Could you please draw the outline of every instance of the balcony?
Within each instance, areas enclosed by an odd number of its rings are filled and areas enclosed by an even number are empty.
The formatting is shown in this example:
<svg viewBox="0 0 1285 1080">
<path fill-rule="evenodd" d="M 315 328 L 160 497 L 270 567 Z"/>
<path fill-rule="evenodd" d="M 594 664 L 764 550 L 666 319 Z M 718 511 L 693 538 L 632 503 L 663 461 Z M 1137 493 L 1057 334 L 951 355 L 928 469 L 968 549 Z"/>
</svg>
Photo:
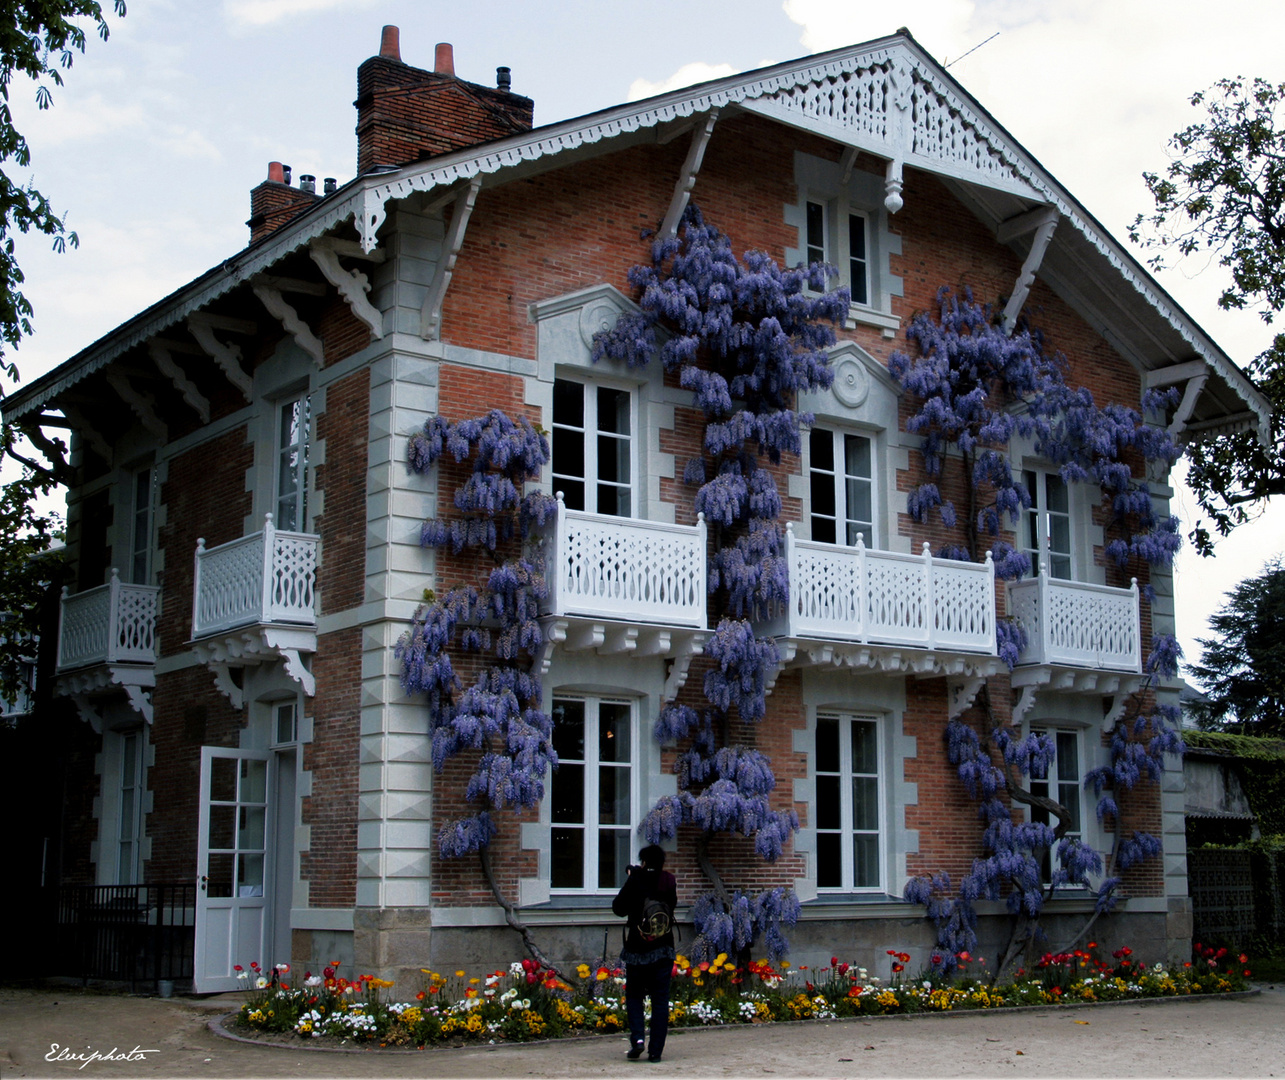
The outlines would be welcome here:
<svg viewBox="0 0 1285 1080">
<path fill-rule="evenodd" d="M 559 492 L 554 527 L 546 539 L 549 594 L 545 615 L 546 647 L 541 669 L 547 674 L 555 645 L 568 652 L 592 649 L 603 655 L 661 656 L 674 660 L 665 694 L 672 697 L 681 688 L 691 657 L 702 650 L 706 636 L 706 528 L 702 517 L 694 527 L 602 515 L 567 509 Z"/>
<path fill-rule="evenodd" d="M 983 675 L 997 671 L 994 575 L 991 562 L 971 563 L 933 557 L 926 542 L 921 556 L 866 549 L 862 542 L 852 547 L 796 539 L 792 522 L 787 527 L 786 547 L 790 582 L 788 607 L 758 627 L 759 633 L 781 639 L 784 663 L 838 664 L 920 674 Z"/>
<path fill-rule="evenodd" d="M 61 597 L 56 672 L 56 692 L 74 699 L 83 717 L 100 730 L 101 720 L 93 699 L 115 689 L 124 690 L 131 706 L 150 722 L 152 709 L 147 691 L 153 686 L 156 655 L 156 626 L 160 588 L 120 582 L 117 569 L 113 569 L 109 583 L 72 595 L 64 589 Z"/>
<path fill-rule="evenodd" d="M 1019 665 L 1051 665 L 1136 674 L 1141 672 L 1140 607 L 1136 579 L 1130 589 L 1053 579 L 1042 566 L 1039 576 L 1008 584 L 1008 610 L 1028 634 L 1028 643 L 1019 656 Z"/>
<path fill-rule="evenodd" d="M 217 683 L 239 709 L 242 689 L 232 671 L 278 658 L 285 660 L 286 670 L 312 696 L 315 684 L 299 655 L 316 651 L 315 575 L 319 537 L 314 534 L 277 530 L 267 513 L 264 530 L 209 549 L 198 539 L 195 561 L 192 645 L 199 658 L 215 671 Z"/>
</svg>

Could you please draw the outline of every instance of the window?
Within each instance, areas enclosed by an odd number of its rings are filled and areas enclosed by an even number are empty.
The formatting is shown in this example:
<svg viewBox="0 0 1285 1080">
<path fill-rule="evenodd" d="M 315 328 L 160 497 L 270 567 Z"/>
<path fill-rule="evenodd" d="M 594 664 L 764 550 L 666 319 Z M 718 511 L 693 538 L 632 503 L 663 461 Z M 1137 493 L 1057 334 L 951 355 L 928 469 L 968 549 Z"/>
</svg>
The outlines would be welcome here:
<svg viewBox="0 0 1285 1080">
<path fill-rule="evenodd" d="M 1040 732 L 1054 738 L 1056 754 L 1045 770 L 1032 770 L 1030 785 L 1031 794 L 1056 800 L 1070 811 L 1071 819 L 1064 836 L 1083 839 L 1082 790 L 1080 756 L 1080 734 L 1073 730 L 1048 730 Z M 1052 868 L 1056 865 L 1057 856 L 1054 850 L 1044 852 L 1042 870 L 1045 882 L 1050 880 Z M 1056 827 L 1057 820 L 1043 809 L 1031 807 L 1031 820 Z"/>
<path fill-rule="evenodd" d="M 617 891 L 630 861 L 635 827 L 635 763 L 634 708 L 631 702 L 584 697 L 555 698 L 553 709 L 553 744 L 560 760 L 550 783 L 552 876 L 551 887 L 556 890 Z"/>
<path fill-rule="evenodd" d="M 868 248 L 868 219 L 865 213 L 851 210 L 842 199 L 825 202 L 808 200 L 805 208 L 806 262 L 828 262 L 839 270 L 841 283 L 849 286 L 853 303 L 865 306 L 870 304 L 870 282 Z"/>
<path fill-rule="evenodd" d="M 633 514 L 632 395 L 627 390 L 557 379 L 554 385 L 552 467 L 554 491 L 562 491 L 567 508 L 629 518 Z"/>
<path fill-rule="evenodd" d="M 817 888 L 854 891 L 881 889 L 882 879 L 880 838 L 882 823 L 879 765 L 879 724 L 874 718 L 842 715 L 822 715 L 817 718 L 815 746 L 815 803 Z"/>
<path fill-rule="evenodd" d="M 1031 496 L 1031 507 L 1023 514 L 1021 528 L 1021 546 L 1031 560 L 1031 575 L 1037 575 L 1041 564 L 1045 565 L 1051 578 L 1073 579 L 1071 535 L 1070 489 L 1059 473 L 1028 469 L 1023 471 L 1023 482 Z"/>
<path fill-rule="evenodd" d="M 815 541 L 855 546 L 859 537 L 867 547 L 874 547 L 874 513 L 873 444 L 869 437 L 814 427 L 809 435 L 810 469 L 811 539 Z"/>
<path fill-rule="evenodd" d="M 120 740 L 121 754 L 120 791 L 116 877 L 116 884 L 135 884 L 141 882 L 140 852 L 142 835 L 142 813 L 144 778 L 143 759 L 144 741 L 142 731 L 134 731 L 123 735 Z"/>
<path fill-rule="evenodd" d="M 287 744 L 296 742 L 298 738 L 298 723 L 297 702 L 291 701 L 275 705 L 273 709 L 275 738 L 273 744 Z"/>
<path fill-rule="evenodd" d="M 304 530 L 307 524 L 307 477 L 310 419 L 310 400 L 306 395 L 281 403 L 278 410 L 277 465 L 275 524 L 279 530 Z"/>
<path fill-rule="evenodd" d="M 154 495 L 154 472 L 149 466 L 134 473 L 133 480 L 130 549 L 130 581 L 134 584 L 150 584 Z"/>
</svg>

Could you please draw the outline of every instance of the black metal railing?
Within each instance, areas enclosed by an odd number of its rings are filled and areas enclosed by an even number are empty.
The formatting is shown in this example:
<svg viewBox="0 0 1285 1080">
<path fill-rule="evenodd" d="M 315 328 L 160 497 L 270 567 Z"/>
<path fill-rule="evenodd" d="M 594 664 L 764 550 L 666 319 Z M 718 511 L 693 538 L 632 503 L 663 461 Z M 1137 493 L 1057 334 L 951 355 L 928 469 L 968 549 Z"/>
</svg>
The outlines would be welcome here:
<svg viewBox="0 0 1285 1080">
<path fill-rule="evenodd" d="M 193 975 L 196 892 L 195 883 L 156 883 L 152 884 L 105 886 L 64 886 L 59 890 L 58 949 L 59 973 L 82 978 L 129 982 L 135 990 L 142 984 L 152 984 L 154 990 L 162 979 L 189 984 Z"/>
</svg>

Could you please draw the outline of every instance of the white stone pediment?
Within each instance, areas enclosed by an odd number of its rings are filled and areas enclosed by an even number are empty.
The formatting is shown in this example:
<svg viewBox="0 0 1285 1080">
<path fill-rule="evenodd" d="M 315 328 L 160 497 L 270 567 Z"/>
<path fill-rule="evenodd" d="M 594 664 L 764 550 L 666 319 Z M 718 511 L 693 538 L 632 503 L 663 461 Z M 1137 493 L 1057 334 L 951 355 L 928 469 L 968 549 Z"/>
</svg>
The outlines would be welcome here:
<svg viewBox="0 0 1285 1080">
<path fill-rule="evenodd" d="M 593 366 L 591 357 L 594 334 L 612 328 L 621 314 L 640 311 L 639 306 L 612 285 L 601 284 L 530 304 L 530 317 L 537 325 L 537 354 L 543 377 L 546 364 L 562 366 L 597 367 L 606 371 L 623 366 L 607 362 Z M 662 332 L 658 329 L 658 341 L 663 341 Z"/>
<path fill-rule="evenodd" d="M 900 389 L 882 364 L 856 343 L 847 340 L 829 350 L 830 365 L 835 377 L 830 389 L 799 394 L 799 411 L 814 413 L 817 417 L 849 421 L 858 421 L 877 427 L 895 427 L 897 415 L 897 401 Z"/>
</svg>

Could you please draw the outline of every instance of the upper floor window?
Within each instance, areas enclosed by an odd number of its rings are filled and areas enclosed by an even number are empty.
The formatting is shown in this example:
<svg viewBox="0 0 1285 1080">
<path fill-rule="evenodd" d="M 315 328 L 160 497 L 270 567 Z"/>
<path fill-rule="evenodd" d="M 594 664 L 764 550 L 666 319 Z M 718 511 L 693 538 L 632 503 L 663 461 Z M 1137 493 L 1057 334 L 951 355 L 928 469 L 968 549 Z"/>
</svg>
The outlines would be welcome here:
<svg viewBox="0 0 1285 1080">
<path fill-rule="evenodd" d="M 307 474 L 310 432 L 310 405 L 308 396 L 304 395 L 281 403 L 278 408 L 275 526 L 284 530 L 303 530 L 307 523 Z"/>
<path fill-rule="evenodd" d="M 817 885 L 819 889 L 854 890 L 874 890 L 882 887 L 881 850 L 882 821 L 880 772 L 879 725 L 875 718 L 844 715 L 818 715 L 815 739 L 815 814 Z"/>
<path fill-rule="evenodd" d="M 809 438 L 811 537 L 814 541 L 855 546 L 859 537 L 868 548 L 874 546 L 874 519 L 875 507 L 873 442 L 869 437 L 830 429 L 812 428 Z"/>
<path fill-rule="evenodd" d="M 143 754 L 145 742 L 141 731 L 132 731 L 120 737 L 121 760 L 116 879 L 116 884 L 135 884 L 141 882 L 140 854 L 142 835 L 144 777 Z"/>
<path fill-rule="evenodd" d="M 554 491 L 563 491 L 567 508 L 629 518 L 634 513 L 633 484 L 633 395 L 626 390 L 559 379 L 554 383 L 552 466 Z"/>
<path fill-rule="evenodd" d="M 150 584 L 151 570 L 155 471 L 148 467 L 136 471 L 133 476 L 131 529 L 130 540 L 130 581 L 135 584 Z"/>
<path fill-rule="evenodd" d="M 1050 730 L 1042 732 L 1054 739 L 1055 751 L 1053 759 L 1045 769 L 1032 769 L 1030 784 L 1031 794 L 1053 799 L 1069 810 L 1071 817 L 1064 834 L 1068 838 L 1083 839 L 1083 797 L 1080 743 L 1080 733 L 1075 730 Z M 1053 867 L 1057 864 L 1056 849 L 1044 852 L 1042 870 L 1045 882 L 1050 880 Z M 1031 820 L 1055 826 L 1058 822 L 1044 809 L 1031 807 Z"/>
<path fill-rule="evenodd" d="M 845 200 L 806 201 L 806 247 L 807 263 L 827 262 L 839 269 L 840 283 L 849 287 L 853 304 L 870 306 L 869 225 L 867 214 L 850 207 Z"/>
<path fill-rule="evenodd" d="M 1047 568 L 1050 577 L 1071 580 L 1074 576 L 1072 541 L 1070 488 L 1058 473 L 1029 469 L 1023 471 L 1023 482 L 1031 496 L 1031 507 L 1022 515 L 1020 545 L 1031 560 L 1031 575 L 1038 574 L 1041 564 Z"/>
<path fill-rule="evenodd" d="M 615 891 L 623 880 L 630 861 L 636 827 L 636 743 L 632 702 L 591 697 L 558 697 L 553 704 L 553 743 L 560 762 L 550 781 L 551 863 L 551 887 L 556 890 Z"/>
</svg>

